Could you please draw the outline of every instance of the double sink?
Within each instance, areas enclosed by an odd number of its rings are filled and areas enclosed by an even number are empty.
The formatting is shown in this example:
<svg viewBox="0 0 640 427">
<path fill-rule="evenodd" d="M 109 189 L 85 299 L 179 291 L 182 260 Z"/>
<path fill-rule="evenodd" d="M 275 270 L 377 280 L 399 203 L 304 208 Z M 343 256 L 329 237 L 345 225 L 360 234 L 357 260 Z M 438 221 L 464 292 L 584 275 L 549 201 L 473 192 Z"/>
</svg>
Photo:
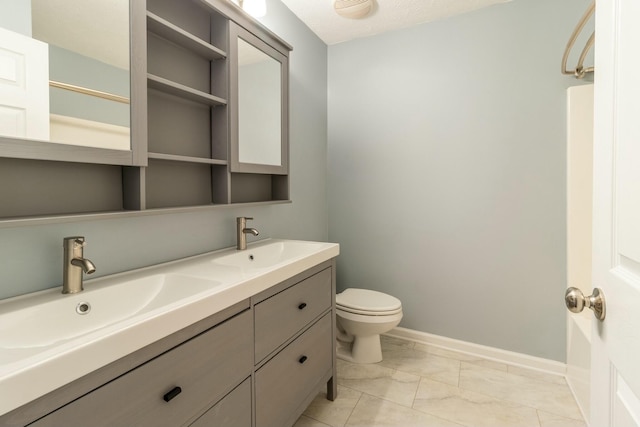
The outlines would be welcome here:
<svg viewBox="0 0 640 427">
<path fill-rule="evenodd" d="M 0 396 L 0 416 L 99 368 L 312 267 L 339 255 L 339 245 L 330 243 L 267 239 L 250 245 L 247 250 L 227 249 L 128 272 L 86 281 L 84 291 L 77 294 L 62 295 L 59 288 L 51 289 L 0 301 Z"/>
</svg>

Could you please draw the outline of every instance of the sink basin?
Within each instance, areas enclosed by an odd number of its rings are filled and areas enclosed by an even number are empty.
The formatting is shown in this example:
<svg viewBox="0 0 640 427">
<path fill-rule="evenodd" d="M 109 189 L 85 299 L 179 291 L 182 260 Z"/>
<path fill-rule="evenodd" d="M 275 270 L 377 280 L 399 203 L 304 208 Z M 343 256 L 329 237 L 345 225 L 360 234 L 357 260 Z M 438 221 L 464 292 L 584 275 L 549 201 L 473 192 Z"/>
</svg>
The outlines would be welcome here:
<svg viewBox="0 0 640 427">
<path fill-rule="evenodd" d="M 249 246 L 246 250 L 240 251 L 213 259 L 212 263 L 218 265 L 240 268 L 246 273 L 259 273 L 268 269 L 277 267 L 281 265 L 309 255 L 315 253 L 322 247 L 322 243 L 298 241 L 267 241 L 267 243 L 261 243 Z"/>
<path fill-rule="evenodd" d="M 59 287 L 0 301 L 0 416 L 159 340 L 198 322 L 235 304 L 248 304 L 249 298 L 293 276 L 339 255 L 339 245 L 331 243 L 280 240 L 264 240 L 249 244 L 248 250 L 240 251 L 230 248 L 87 281 L 83 292 L 71 295 L 62 295 Z"/>
<path fill-rule="evenodd" d="M 116 284 L 98 283 L 88 285 L 86 290 L 80 293 L 71 295 L 61 295 L 58 290 L 34 296 L 34 300 L 27 302 L 28 298 L 16 301 L 15 306 L 0 305 L 0 363 L 7 363 L 26 356 L 33 351 L 40 351 L 128 319 L 180 301 L 211 289 L 219 282 L 174 274 L 157 274 L 150 276 L 124 281 Z"/>
</svg>

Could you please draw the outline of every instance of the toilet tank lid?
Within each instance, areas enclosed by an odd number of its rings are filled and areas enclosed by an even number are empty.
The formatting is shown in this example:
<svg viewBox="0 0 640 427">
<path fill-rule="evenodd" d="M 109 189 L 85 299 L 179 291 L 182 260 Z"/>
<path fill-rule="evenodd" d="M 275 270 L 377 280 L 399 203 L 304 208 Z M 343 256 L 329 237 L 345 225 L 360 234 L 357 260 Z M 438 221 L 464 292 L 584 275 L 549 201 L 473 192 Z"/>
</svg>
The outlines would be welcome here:
<svg viewBox="0 0 640 427">
<path fill-rule="evenodd" d="M 371 290 L 355 288 L 347 288 L 342 293 L 336 294 L 336 305 L 359 310 L 378 312 L 376 311 L 392 311 L 401 308 L 401 301 L 394 297 L 381 292 Z"/>
</svg>

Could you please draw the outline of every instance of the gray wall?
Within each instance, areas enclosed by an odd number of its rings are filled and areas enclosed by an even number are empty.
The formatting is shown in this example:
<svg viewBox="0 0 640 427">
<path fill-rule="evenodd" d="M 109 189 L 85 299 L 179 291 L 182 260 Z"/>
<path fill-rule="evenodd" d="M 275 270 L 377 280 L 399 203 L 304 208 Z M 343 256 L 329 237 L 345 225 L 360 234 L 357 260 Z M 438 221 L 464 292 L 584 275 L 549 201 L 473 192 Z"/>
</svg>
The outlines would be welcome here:
<svg viewBox="0 0 640 427">
<path fill-rule="evenodd" d="M 575 79 L 560 75 L 560 61 L 569 35 L 587 6 L 588 0 L 517 0 L 445 20 L 329 47 L 329 239 L 342 244 L 338 265 L 338 288 L 361 287 L 387 292 L 402 300 L 405 316 L 400 326 L 439 335 L 556 360 L 565 360 L 565 309 L 563 303 L 566 270 L 565 251 L 565 87 L 577 84 Z"/>
<path fill-rule="evenodd" d="M 126 97 L 130 97 L 130 74 L 128 69 L 122 69 L 66 49 L 49 44 L 49 75 L 52 80 L 92 89 Z M 50 113 L 57 114 L 126 127 L 130 127 L 130 109 L 129 105 L 57 88 L 50 88 Z"/>
<path fill-rule="evenodd" d="M 0 3 L 0 27 L 31 37 L 32 35 L 31 8 L 31 2 L 23 0 L 2 0 Z"/>
<path fill-rule="evenodd" d="M 98 270 L 95 276 L 109 274 L 235 245 L 235 216 L 255 216 L 254 226 L 262 233 L 259 237 L 277 237 L 312 240 L 327 240 L 326 168 L 327 112 L 327 47 L 278 1 L 268 2 L 269 11 L 264 20 L 267 26 L 294 46 L 290 64 L 291 78 L 291 195 L 293 204 L 248 208 L 224 208 L 213 211 L 187 214 L 155 215 L 97 221 L 81 221 L 63 224 L 0 229 L 0 299 L 58 285 L 62 275 L 62 238 L 71 235 L 85 235 L 88 242 L 85 253 L 96 265 Z"/>
</svg>

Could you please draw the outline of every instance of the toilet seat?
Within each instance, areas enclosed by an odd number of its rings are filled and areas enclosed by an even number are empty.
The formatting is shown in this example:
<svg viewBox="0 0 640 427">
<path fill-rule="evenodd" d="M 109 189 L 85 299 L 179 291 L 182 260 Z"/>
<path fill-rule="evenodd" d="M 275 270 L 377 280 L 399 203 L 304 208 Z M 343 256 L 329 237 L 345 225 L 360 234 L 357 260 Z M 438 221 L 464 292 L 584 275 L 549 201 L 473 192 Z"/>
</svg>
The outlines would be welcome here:
<svg viewBox="0 0 640 427">
<path fill-rule="evenodd" d="M 377 291 L 354 288 L 348 288 L 341 293 L 336 295 L 336 309 L 355 314 L 374 316 L 382 316 L 399 314 L 402 310 L 401 302 L 397 298 Z"/>
<path fill-rule="evenodd" d="M 356 315 L 365 316 L 390 316 L 395 315 L 399 313 L 403 313 L 401 308 L 391 311 L 378 312 L 372 311 L 359 310 L 348 308 L 343 307 L 336 305 L 336 310 L 344 313 L 348 313 Z"/>
</svg>

